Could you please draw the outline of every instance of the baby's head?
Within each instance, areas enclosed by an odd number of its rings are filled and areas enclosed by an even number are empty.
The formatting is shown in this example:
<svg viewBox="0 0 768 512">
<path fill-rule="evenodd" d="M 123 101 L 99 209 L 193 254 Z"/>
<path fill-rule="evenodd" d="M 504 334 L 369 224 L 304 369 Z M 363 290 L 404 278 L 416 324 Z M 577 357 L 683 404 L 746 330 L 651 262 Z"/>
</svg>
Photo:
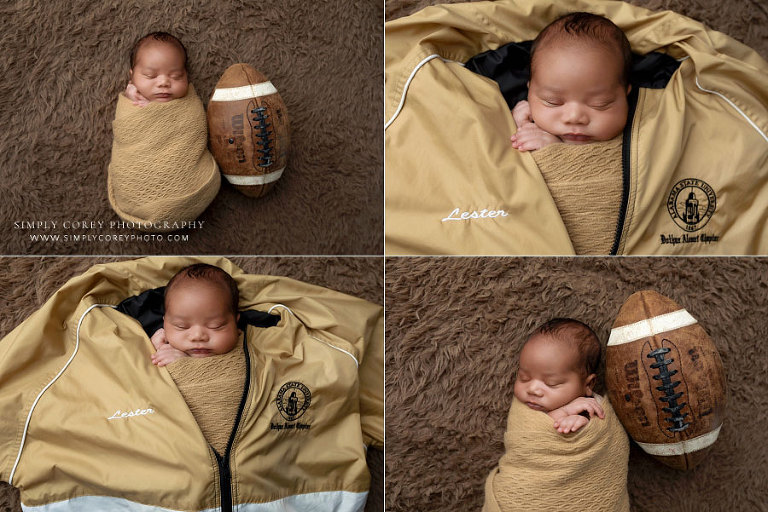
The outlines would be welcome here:
<svg viewBox="0 0 768 512">
<path fill-rule="evenodd" d="M 627 97 L 631 88 L 629 82 L 632 59 L 630 44 L 621 29 L 604 17 L 582 12 L 567 14 L 551 23 L 536 37 L 531 50 L 531 73 L 528 98 L 534 123 L 542 129 L 561 138 L 566 143 L 581 144 L 612 139 L 621 133 L 627 121 L 628 109 Z"/>
<path fill-rule="evenodd" d="M 151 102 L 165 102 L 184 97 L 188 90 L 187 61 L 186 49 L 179 39 L 165 32 L 154 32 L 143 37 L 134 44 L 130 56 L 130 73 L 131 81 L 136 87 L 139 93 Z"/>
<path fill-rule="evenodd" d="M 592 329 L 578 320 L 557 318 L 549 321 L 536 329 L 527 340 L 521 352 L 518 372 L 514 387 L 514 394 L 517 399 L 533 409 L 548 412 L 558 408 L 581 396 L 591 396 L 601 356 L 601 344 Z"/>
<path fill-rule="evenodd" d="M 166 339 L 172 347 L 182 351 L 192 357 L 203 357 L 227 353 L 236 346 L 239 336 L 237 325 L 239 294 L 236 282 L 228 273 L 217 267 L 205 264 L 196 264 L 180 270 L 169 282 L 164 293 L 165 313 L 163 319 Z"/>
</svg>

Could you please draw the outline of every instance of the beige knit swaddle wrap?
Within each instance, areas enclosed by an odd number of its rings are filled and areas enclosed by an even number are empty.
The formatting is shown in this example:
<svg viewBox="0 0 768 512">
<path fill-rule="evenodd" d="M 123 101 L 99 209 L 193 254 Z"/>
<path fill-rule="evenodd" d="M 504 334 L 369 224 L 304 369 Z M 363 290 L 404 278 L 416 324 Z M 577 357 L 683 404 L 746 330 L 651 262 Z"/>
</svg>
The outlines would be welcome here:
<svg viewBox="0 0 768 512">
<path fill-rule="evenodd" d="M 165 103 L 154 102 L 138 108 L 123 94 L 119 94 L 113 127 L 112 157 L 108 170 L 108 198 L 116 213 L 125 221 L 136 223 L 135 228 L 151 231 L 169 231 L 180 228 L 172 223 L 195 220 L 217 195 L 221 183 L 217 164 L 207 148 L 207 117 L 200 98 L 190 83 L 187 96 Z"/>
<path fill-rule="evenodd" d="M 226 354 L 200 358 L 187 357 L 177 360 L 166 367 L 191 411 L 206 440 L 220 455 L 224 454 L 236 417 L 244 389 L 246 370 L 246 358 L 241 344 Z"/>
<path fill-rule="evenodd" d="M 552 144 L 531 153 L 546 182 L 573 244 L 576 254 L 609 254 L 614 243 L 622 195 L 622 135 L 610 140 L 581 145 Z"/>
<path fill-rule="evenodd" d="M 504 435 L 505 453 L 486 480 L 484 512 L 560 512 L 566 510 L 576 510 L 614 512 L 629 512 L 627 481 L 629 442 L 626 434 L 607 399 L 602 399 L 601 404 L 605 411 L 605 419 L 594 418 L 576 433 L 564 435 L 554 429 L 552 419 L 545 413 L 531 409 L 514 398 L 508 417 L 507 430 Z"/>
</svg>

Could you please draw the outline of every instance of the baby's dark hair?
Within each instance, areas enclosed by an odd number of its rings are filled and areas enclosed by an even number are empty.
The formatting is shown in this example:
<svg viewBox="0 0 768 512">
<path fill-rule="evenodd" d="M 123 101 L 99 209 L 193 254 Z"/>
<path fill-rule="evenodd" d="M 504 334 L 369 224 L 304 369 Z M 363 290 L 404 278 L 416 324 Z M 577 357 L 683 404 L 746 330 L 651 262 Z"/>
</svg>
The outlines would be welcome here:
<svg viewBox="0 0 768 512">
<path fill-rule="evenodd" d="M 141 47 L 147 42 L 151 40 L 172 44 L 182 51 L 185 69 L 187 69 L 187 52 L 182 42 L 176 37 L 166 32 L 159 31 L 157 32 L 153 32 L 142 37 L 136 41 L 131 50 L 130 55 L 130 69 L 134 67 L 137 54 Z"/>
<path fill-rule="evenodd" d="M 536 50 L 553 42 L 558 42 L 570 38 L 577 38 L 590 41 L 601 45 L 611 50 L 619 50 L 623 63 L 623 68 L 621 78 L 622 85 L 629 85 L 632 63 L 632 56 L 630 43 L 622 30 L 611 21 L 605 17 L 585 12 L 575 12 L 559 17 L 544 28 L 538 35 L 534 41 L 531 50 L 530 58 L 531 74 L 532 74 L 535 60 Z"/>
<path fill-rule="evenodd" d="M 595 332 L 587 325 L 580 321 L 569 318 L 554 318 L 537 327 L 530 335 L 529 339 L 536 335 L 547 335 L 559 342 L 565 342 L 574 346 L 580 358 L 579 365 L 585 376 L 592 374 L 597 374 L 601 358 L 602 346 Z"/>
<path fill-rule="evenodd" d="M 182 269 L 173 276 L 166 286 L 164 292 L 164 303 L 167 299 L 170 291 L 181 282 L 189 280 L 199 280 L 219 286 L 225 289 L 230 294 L 230 309 L 236 318 L 238 314 L 239 292 L 236 281 L 225 271 L 218 267 L 209 264 L 197 263 Z"/>
</svg>

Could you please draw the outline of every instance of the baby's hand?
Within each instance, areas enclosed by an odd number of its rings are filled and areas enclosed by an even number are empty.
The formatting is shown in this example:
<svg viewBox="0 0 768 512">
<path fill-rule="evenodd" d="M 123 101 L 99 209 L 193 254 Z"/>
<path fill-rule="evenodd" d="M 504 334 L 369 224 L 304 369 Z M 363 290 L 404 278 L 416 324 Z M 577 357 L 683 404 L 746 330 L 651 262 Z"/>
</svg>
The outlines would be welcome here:
<svg viewBox="0 0 768 512">
<path fill-rule="evenodd" d="M 520 151 L 530 151 L 540 149 L 550 144 L 562 142 L 559 138 L 541 129 L 533 123 L 528 123 L 519 128 L 510 138 L 513 147 Z"/>
<path fill-rule="evenodd" d="M 127 98 L 131 100 L 134 106 L 142 107 L 148 104 L 149 100 L 139 93 L 137 89 L 133 83 L 129 83 L 125 90 L 125 94 Z"/>
<path fill-rule="evenodd" d="M 579 397 L 562 407 L 563 411 L 570 416 L 573 415 L 578 415 L 582 412 L 587 412 L 591 417 L 598 416 L 600 419 L 604 419 L 605 414 L 603 409 L 597 400 L 593 397 Z"/>
<path fill-rule="evenodd" d="M 165 334 L 164 328 L 159 328 L 152 336 L 150 339 L 152 343 L 156 350 L 158 350 L 164 345 L 168 344 Z"/>
<path fill-rule="evenodd" d="M 513 118 L 515 122 L 518 129 L 527 124 L 533 123 L 529 102 L 524 100 L 518 102 L 515 106 L 512 111 Z"/>
<path fill-rule="evenodd" d="M 517 132 L 510 137 L 513 147 L 521 151 L 529 151 L 539 149 L 553 143 L 563 142 L 559 138 L 539 128 L 532 120 L 530 105 L 525 99 L 517 103 L 512 111 L 513 118 L 517 127 Z"/>
<path fill-rule="evenodd" d="M 576 432 L 589 423 L 588 419 L 577 414 L 568 416 L 560 420 L 554 422 L 554 428 L 560 433 L 566 434 Z"/>
<path fill-rule="evenodd" d="M 152 361 L 156 366 L 161 367 L 165 366 L 177 360 L 186 357 L 190 357 L 185 353 L 172 347 L 168 344 L 165 344 L 158 349 L 156 353 L 152 355 Z"/>
</svg>

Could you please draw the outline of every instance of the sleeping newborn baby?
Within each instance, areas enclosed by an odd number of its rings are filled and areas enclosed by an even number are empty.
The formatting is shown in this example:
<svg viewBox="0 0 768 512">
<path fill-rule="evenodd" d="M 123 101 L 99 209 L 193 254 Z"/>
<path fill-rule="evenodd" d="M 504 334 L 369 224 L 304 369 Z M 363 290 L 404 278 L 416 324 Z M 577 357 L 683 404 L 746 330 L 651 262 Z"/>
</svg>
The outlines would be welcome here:
<svg viewBox="0 0 768 512">
<path fill-rule="evenodd" d="M 130 81 L 124 94 L 137 106 L 144 106 L 152 101 L 161 102 L 166 102 L 186 96 L 189 85 L 186 66 L 186 50 L 180 40 L 169 34 L 162 32 L 157 32 L 143 37 L 134 46 L 131 53 Z"/>
<path fill-rule="evenodd" d="M 547 323 L 531 335 L 521 351 L 518 374 L 514 386 L 514 397 L 531 409 L 544 412 L 554 420 L 553 427 L 562 433 L 576 432 L 590 421 L 590 417 L 604 418 L 604 412 L 599 402 L 594 398 L 592 389 L 594 385 L 601 352 L 601 345 L 590 329 L 574 321 L 556 319 Z"/>
<path fill-rule="evenodd" d="M 518 374 L 514 386 L 514 396 L 504 437 L 505 453 L 486 481 L 484 512 L 596 510 L 608 512 L 629 512 L 629 500 L 626 486 L 629 451 L 628 439 L 608 400 L 594 394 L 593 389 L 601 356 L 601 345 L 591 328 L 576 320 L 559 318 L 548 321 L 533 332 L 521 350 Z"/>
<path fill-rule="evenodd" d="M 207 117 L 201 101 L 188 79 L 186 50 L 180 40 L 166 32 L 154 32 L 139 39 L 130 52 L 130 83 L 119 96 L 113 126 L 114 135 L 111 160 L 108 171 L 108 193 L 110 202 L 116 213 L 132 227 L 148 231 L 174 231 L 187 226 L 201 214 L 217 194 L 220 184 L 219 168 L 207 147 Z"/>
<path fill-rule="evenodd" d="M 622 201 L 622 133 L 628 119 L 628 95 L 632 88 L 629 82 L 632 60 L 631 46 L 622 30 L 607 18 L 578 11 L 558 18 L 542 30 L 534 41 L 531 51 L 529 88 L 527 101 L 520 101 L 511 112 L 518 130 L 511 137 L 512 147 L 522 152 L 530 151 L 548 187 L 572 242 L 575 254 L 609 254 L 619 248 L 615 246 Z"/>
<path fill-rule="evenodd" d="M 632 60 L 630 44 L 621 29 L 604 17 L 582 12 L 565 15 L 549 24 L 536 38 L 531 49 L 528 100 L 518 102 L 512 112 L 518 130 L 511 138 L 513 147 L 521 151 L 536 150 L 553 143 L 583 144 L 612 139 L 621 133 L 627 121 L 628 111 L 627 96 L 631 90 L 629 82 Z"/>
<path fill-rule="evenodd" d="M 175 275 L 169 282 L 165 289 L 163 327 L 152 336 L 151 341 L 157 351 L 152 357 L 152 362 L 158 366 L 165 366 L 185 357 L 206 357 L 229 353 L 237 344 L 240 335 L 236 324 L 239 318 L 238 307 L 239 294 L 236 283 L 227 273 L 217 267 L 203 264 L 198 264 L 184 269 Z"/>
<path fill-rule="evenodd" d="M 246 358 L 241 334 L 237 326 L 239 294 L 236 282 L 228 273 L 217 267 L 206 264 L 196 264 L 180 270 L 165 287 L 163 327 L 154 333 L 150 340 L 157 351 L 152 355 L 152 363 L 168 370 L 208 442 L 220 456 L 224 453 L 233 427 L 245 384 Z"/>
</svg>

